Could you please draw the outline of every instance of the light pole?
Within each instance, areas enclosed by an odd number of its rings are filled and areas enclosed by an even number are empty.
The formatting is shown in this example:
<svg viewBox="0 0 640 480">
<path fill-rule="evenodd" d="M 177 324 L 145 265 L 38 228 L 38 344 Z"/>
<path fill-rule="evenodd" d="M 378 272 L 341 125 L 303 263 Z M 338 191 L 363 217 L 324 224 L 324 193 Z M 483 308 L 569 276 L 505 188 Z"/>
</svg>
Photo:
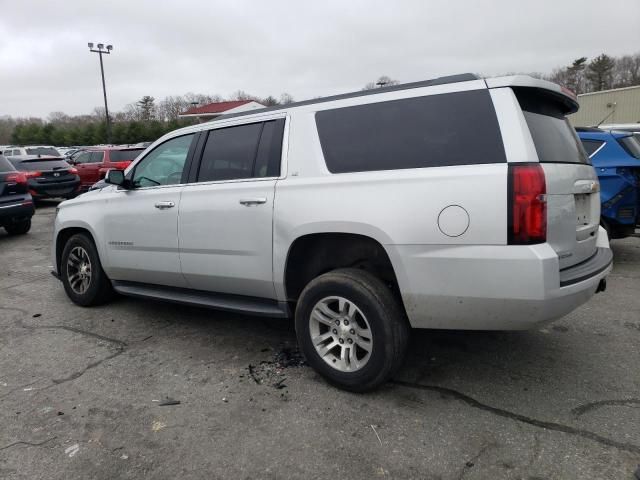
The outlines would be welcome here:
<svg viewBox="0 0 640 480">
<path fill-rule="evenodd" d="M 99 53 L 101 74 L 103 91 L 105 109 L 106 121 L 106 127 L 107 143 L 110 144 L 111 142 L 111 128 L 108 108 L 107 99 L 105 80 L 102 55 L 105 54 L 110 54 L 113 49 L 113 45 L 107 45 L 106 47 L 101 43 L 97 44 L 96 50 L 93 43 L 89 42 L 88 45 L 90 52 Z"/>
</svg>

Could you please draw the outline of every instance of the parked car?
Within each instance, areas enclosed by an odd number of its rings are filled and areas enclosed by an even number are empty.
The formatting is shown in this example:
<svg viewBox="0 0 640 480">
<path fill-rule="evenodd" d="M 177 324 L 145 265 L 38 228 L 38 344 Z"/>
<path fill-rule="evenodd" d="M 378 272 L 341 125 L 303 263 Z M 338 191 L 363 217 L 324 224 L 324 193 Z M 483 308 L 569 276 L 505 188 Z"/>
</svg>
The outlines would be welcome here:
<svg viewBox="0 0 640 480">
<path fill-rule="evenodd" d="M 77 168 L 81 181 L 81 191 L 87 191 L 90 187 L 103 178 L 108 170 L 113 168 L 118 169 L 125 169 L 140 153 L 144 151 L 144 148 L 97 147 L 90 147 L 73 156 L 69 161 Z"/>
<path fill-rule="evenodd" d="M 8 159 L 18 171 L 24 172 L 27 179 L 28 190 L 32 197 L 36 200 L 47 198 L 71 198 L 77 195 L 80 184 L 80 180 L 77 169 L 69 164 L 60 157 L 49 157 L 37 155 L 23 155 L 9 157 Z"/>
<path fill-rule="evenodd" d="M 619 131 L 607 131 L 596 128 L 577 128 L 578 134 L 585 149 L 598 175 L 601 187 L 600 193 L 601 199 L 601 224 L 606 228 L 610 238 L 622 238 L 634 234 L 636 228 L 640 223 L 640 139 L 629 132 Z"/>
<path fill-rule="evenodd" d="M 18 172 L 11 163 L 4 156 L 0 156 L 0 226 L 4 228 L 9 235 L 25 234 L 31 229 L 31 219 L 34 213 L 34 205 L 31 196 L 28 192 L 27 181 L 26 175 L 22 172 Z"/>
<path fill-rule="evenodd" d="M 54 272 L 61 280 L 71 301 L 86 307 L 107 301 L 113 293 L 274 317 L 294 317 L 299 344 L 310 365 L 332 383 L 355 392 L 371 389 L 388 379 L 401 364 L 411 328 L 514 330 L 533 328 L 567 314 L 603 289 L 613 260 L 605 230 L 599 226 L 600 210 L 597 176 L 566 116 L 579 108 L 575 98 L 554 84 L 524 76 L 483 79 L 467 74 L 325 98 L 234 115 L 171 132 L 155 142 L 124 171 L 111 169 L 104 180 L 111 185 L 60 205 L 53 234 Z"/>
<path fill-rule="evenodd" d="M 15 156 L 32 155 L 54 156 L 58 157 L 61 156 L 56 148 L 52 146 L 36 145 L 31 146 L 23 146 L 21 147 L 15 146 L 9 149 L 5 149 L 3 153 L 5 157 Z"/>
</svg>

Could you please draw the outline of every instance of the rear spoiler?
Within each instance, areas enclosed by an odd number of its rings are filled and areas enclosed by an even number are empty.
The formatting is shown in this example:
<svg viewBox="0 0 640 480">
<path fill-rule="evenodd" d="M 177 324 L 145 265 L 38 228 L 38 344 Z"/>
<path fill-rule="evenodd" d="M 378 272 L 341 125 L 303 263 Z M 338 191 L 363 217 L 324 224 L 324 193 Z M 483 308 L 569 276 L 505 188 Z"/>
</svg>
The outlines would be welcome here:
<svg viewBox="0 0 640 480">
<path fill-rule="evenodd" d="M 515 75 L 502 77 L 490 78 L 485 79 L 488 88 L 498 88 L 509 87 L 518 89 L 523 88 L 537 90 L 543 96 L 550 97 L 562 106 L 563 114 L 568 115 L 577 112 L 579 108 L 577 97 L 571 90 L 551 82 L 534 78 L 526 75 Z"/>
</svg>

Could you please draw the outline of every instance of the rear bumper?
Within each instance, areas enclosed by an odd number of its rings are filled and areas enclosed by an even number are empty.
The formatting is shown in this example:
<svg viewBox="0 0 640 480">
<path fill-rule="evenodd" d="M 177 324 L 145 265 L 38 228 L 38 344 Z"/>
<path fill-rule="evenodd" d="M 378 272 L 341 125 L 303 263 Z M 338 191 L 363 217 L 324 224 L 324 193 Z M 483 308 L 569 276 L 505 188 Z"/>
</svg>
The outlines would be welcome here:
<svg viewBox="0 0 640 480">
<path fill-rule="evenodd" d="M 601 281 L 612 269 L 612 256 L 605 230 L 600 227 L 598 235 L 598 251 L 592 258 L 573 267 L 560 271 L 556 252 L 547 244 L 519 246 L 386 246 L 395 268 L 406 311 L 412 326 L 418 328 L 485 330 L 524 330 L 533 328 L 566 315 L 587 301 L 594 295 Z"/>
<path fill-rule="evenodd" d="M 34 180 L 29 180 L 28 185 L 29 191 L 34 198 L 50 198 L 63 197 L 72 195 L 78 191 L 80 184 L 80 180 L 78 176 L 73 180 L 61 182 L 39 183 Z"/>
<path fill-rule="evenodd" d="M 0 226 L 7 225 L 19 221 L 27 219 L 32 217 L 35 211 L 31 196 L 27 194 L 27 195 L 21 195 L 14 199 L 8 199 L 2 198 L 3 201 L 0 204 Z"/>
</svg>

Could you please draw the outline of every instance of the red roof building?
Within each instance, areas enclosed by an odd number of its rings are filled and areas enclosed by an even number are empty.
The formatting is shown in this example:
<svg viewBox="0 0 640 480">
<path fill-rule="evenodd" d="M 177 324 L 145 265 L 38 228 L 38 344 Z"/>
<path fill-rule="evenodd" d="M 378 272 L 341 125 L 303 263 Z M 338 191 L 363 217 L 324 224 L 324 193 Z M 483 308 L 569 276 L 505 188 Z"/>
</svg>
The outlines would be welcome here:
<svg viewBox="0 0 640 480">
<path fill-rule="evenodd" d="M 182 118 L 196 117 L 201 121 L 208 121 L 224 114 L 230 114 L 265 108 L 264 104 L 251 100 L 239 100 L 235 101 L 216 102 L 200 106 L 193 107 L 178 115 Z"/>
</svg>

